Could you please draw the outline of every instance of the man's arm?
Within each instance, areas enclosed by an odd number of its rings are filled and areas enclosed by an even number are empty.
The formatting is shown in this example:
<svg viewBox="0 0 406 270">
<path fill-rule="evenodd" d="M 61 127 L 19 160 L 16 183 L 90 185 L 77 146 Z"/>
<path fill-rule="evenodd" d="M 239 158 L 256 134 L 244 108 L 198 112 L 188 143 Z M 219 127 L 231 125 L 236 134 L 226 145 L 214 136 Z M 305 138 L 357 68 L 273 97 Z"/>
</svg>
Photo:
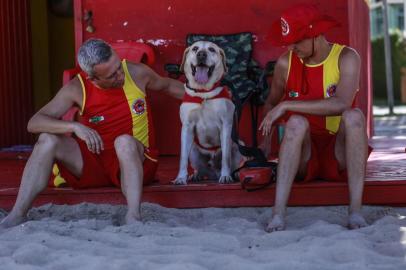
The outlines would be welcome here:
<svg viewBox="0 0 406 270">
<path fill-rule="evenodd" d="M 27 130 L 32 133 L 42 133 L 44 132 L 56 134 L 61 134 L 74 131 L 74 123 L 69 121 L 65 121 L 60 119 L 72 106 L 76 104 L 81 106 L 82 102 L 82 95 L 81 86 L 79 80 L 75 78 L 62 88 L 59 91 L 54 98 L 36 113 L 34 115 L 28 122 Z"/>
<path fill-rule="evenodd" d="M 163 91 L 168 94 L 178 99 L 182 99 L 184 95 L 184 86 L 180 81 L 176 80 L 170 78 L 162 77 L 145 64 L 139 63 L 135 65 L 139 68 L 134 69 L 134 66 L 129 68 L 132 77 L 138 76 L 141 80 L 145 80 L 145 88 L 150 90 Z M 138 70 L 138 75 L 137 73 Z"/>
<path fill-rule="evenodd" d="M 78 78 L 74 78 L 58 92 L 56 96 L 33 116 L 30 120 L 27 127 L 28 131 L 34 133 L 43 133 L 62 134 L 72 132 L 80 139 L 84 141 L 91 152 L 99 154 L 104 148 L 103 142 L 100 136 L 96 131 L 77 122 L 73 121 L 65 121 L 60 119 L 64 113 L 66 113 L 73 105 L 82 106 L 82 97 L 83 95 L 80 82 Z"/>
<path fill-rule="evenodd" d="M 281 56 L 280 56 L 275 66 L 274 74 L 273 75 L 271 87 L 271 91 L 268 97 L 264 106 L 264 115 L 266 116 L 274 107 L 278 105 L 283 98 L 285 88 L 288 74 L 289 60 L 289 52 L 287 52 Z M 260 146 L 266 156 L 268 156 L 271 150 L 270 148 L 271 144 L 271 136 L 265 136 Z M 263 135 L 271 134 L 273 129 L 272 125 L 266 127 L 266 131 L 263 129 Z M 259 129 L 261 130 L 267 122 L 267 117 L 265 117 L 260 125 Z"/>
<path fill-rule="evenodd" d="M 360 58 L 357 52 L 351 48 L 345 47 L 340 55 L 339 63 L 340 77 L 337 87 L 335 96 L 325 99 L 310 101 L 286 101 L 280 104 L 284 111 L 289 111 L 327 116 L 336 115 L 340 115 L 347 109 L 351 108 L 355 96 L 359 86 L 360 66 Z"/>
<path fill-rule="evenodd" d="M 279 58 L 275 66 L 274 72 L 272 80 L 271 89 L 270 94 L 269 94 L 264 106 L 264 115 L 279 103 L 283 97 L 285 87 L 286 83 L 289 63 L 289 52 L 287 52 Z"/>
</svg>

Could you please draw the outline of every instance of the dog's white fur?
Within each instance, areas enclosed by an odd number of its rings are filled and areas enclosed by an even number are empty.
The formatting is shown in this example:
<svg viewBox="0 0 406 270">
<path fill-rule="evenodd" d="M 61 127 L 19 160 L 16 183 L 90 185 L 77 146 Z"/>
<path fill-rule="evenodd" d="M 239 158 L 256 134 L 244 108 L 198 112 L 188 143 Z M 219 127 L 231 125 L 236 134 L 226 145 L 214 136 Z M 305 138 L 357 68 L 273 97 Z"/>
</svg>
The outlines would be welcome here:
<svg viewBox="0 0 406 270">
<path fill-rule="evenodd" d="M 210 99 L 222 91 L 222 87 L 218 87 L 209 92 L 196 92 L 192 89 L 211 89 L 217 81 L 219 81 L 227 70 L 225 55 L 222 49 L 212 42 L 200 41 L 193 44 L 185 50 L 183 57 L 181 68 L 185 73 L 188 83 L 185 87 L 185 91 L 191 96 L 196 96 L 206 99 L 202 104 L 183 102 L 180 108 L 180 116 L 182 124 L 181 139 L 181 151 L 179 172 L 176 178 L 173 182 L 176 184 L 186 184 L 189 179 L 198 180 L 204 177 L 211 179 L 217 179 L 221 183 L 227 183 L 232 182 L 231 172 L 238 167 L 241 157 L 237 146 L 231 139 L 234 105 L 231 100 L 223 98 L 215 99 Z M 196 67 L 198 63 L 197 56 L 198 52 L 204 52 L 207 54 L 206 65 L 213 68 L 212 74 L 204 85 L 198 83 L 193 75 L 192 66 Z M 203 149 L 195 144 L 194 139 L 195 133 L 201 145 L 208 147 L 221 146 L 221 148 L 215 152 Z M 189 156 L 194 173 L 189 178 L 187 169 Z"/>
</svg>

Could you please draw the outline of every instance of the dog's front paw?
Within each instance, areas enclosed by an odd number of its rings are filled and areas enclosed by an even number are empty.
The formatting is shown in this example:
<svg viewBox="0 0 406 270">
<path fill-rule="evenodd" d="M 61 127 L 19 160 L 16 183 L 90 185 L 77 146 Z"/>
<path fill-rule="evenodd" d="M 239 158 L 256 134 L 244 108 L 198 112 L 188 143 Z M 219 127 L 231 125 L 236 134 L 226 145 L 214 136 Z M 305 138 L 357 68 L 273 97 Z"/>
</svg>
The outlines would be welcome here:
<svg viewBox="0 0 406 270">
<path fill-rule="evenodd" d="M 186 185 L 187 183 L 188 177 L 186 176 L 177 176 L 176 179 L 175 179 L 172 181 L 171 182 L 176 185 Z"/>
<path fill-rule="evenodd" d="M 222 175 L 219 179 L 219 183 L 224 184 L 226 184 L 234 182 L 233 178 L 229 175 Z"/>
</svg>

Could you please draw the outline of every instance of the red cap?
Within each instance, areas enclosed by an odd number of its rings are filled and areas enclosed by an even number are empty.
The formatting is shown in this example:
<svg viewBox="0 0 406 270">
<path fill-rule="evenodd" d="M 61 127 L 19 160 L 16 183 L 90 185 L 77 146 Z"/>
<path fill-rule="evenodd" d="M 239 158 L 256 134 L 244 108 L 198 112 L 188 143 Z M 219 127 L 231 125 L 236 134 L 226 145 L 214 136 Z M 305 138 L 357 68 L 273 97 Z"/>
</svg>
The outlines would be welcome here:
<svg viewBox="0 0 406 270">
<path fill-rule="evenodd" d="M 315 5 L 305 4 L 298 4 L 284 11 L 279 19 L 273 22 L 269 33 L 267 37 L 271 44 L 277 46 L 284 46 L 292 44 L 307 38 L 312 38 L 324 33 L 332 28 L 341 25 L 335 19 L 329 16 L 321 14 Z"/>
</svg>

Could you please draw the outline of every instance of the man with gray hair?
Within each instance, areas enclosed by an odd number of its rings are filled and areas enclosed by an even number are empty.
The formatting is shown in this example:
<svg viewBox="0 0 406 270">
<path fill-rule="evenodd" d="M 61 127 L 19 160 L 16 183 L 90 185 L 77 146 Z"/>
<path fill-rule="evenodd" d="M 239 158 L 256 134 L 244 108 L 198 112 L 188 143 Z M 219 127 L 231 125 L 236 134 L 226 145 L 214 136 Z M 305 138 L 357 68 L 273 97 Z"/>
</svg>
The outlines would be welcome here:
<svg viewBox="0 0 406 270">
<path fill-rule="evenodd" d="M 78 62 L 82 71 L 59 91 L 54 98 L 34 115 L 28 123 L 28 131 L 40 135 L 24 170 L 20 187 L 16 202 L 11 212 L 0 224 L 3 228 L 17 225 L 24 222 L 26 214 L 33 200 L 47 185 L 53 164 L 57 162 L 62 177 L 74 188 L 83 188 L 107 186 L 113 185 L 121 188 L 127 202 L 128 209 L 125 219 L 126 225 L 141 220 L 140 205 L 143 184 L 153 180 L 157 166 L 157 152 L 154 147 L 154 139 L 150 108 L 147 98 L 146 89 L 163 91 L 179 99 L 183 97 L 183 84 L 176 80 L 161 77 L 143 63 L 131 63 L 125 60 L 120 60 L 116 53 L 108 43 L 99 39 L 90 39 L 81 46 L 78 53 Z M 61 120 L 62 116 L 73 106 L 80 108 L 81 115 L 79 121 L 72 122 Z M 69 132 L 74 133 L 72 137 L 63 136 Z"/>
</svg>

